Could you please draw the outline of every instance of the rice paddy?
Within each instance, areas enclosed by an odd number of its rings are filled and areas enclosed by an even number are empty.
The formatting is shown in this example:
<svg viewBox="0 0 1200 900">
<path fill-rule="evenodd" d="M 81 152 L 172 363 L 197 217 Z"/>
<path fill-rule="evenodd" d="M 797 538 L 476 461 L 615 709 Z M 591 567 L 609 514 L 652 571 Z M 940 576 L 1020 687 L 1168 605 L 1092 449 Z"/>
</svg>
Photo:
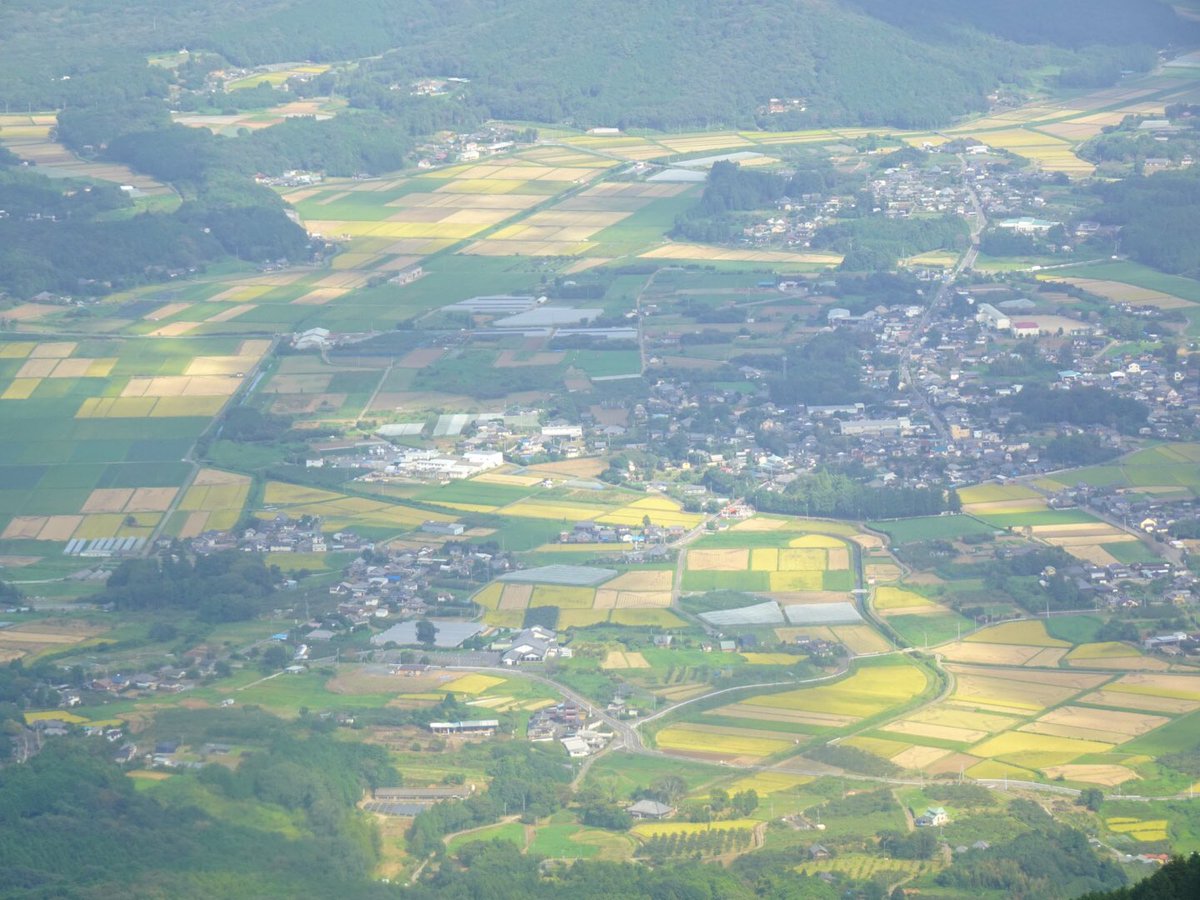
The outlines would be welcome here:
<svg viewBox="0 0 1200 900">
<path fill-rule="evenodd" d="M 706 759 L 719 759 L 754 762 L 793 747 L 793 741 L 783 736 L 766 737 L 748 733 L 740 729 L 724 729 L 716 726 L 690 725 L 674 725 L 658 731 L 654 741 L 662 749 L 677 751 L 689 756 Z"/>
<path fill-rule="evenodd" d="M 853 586 L 849 571 L 850 553 L 845 542 L 825 535 L 790 536 L 783 532 L 767 532 L 757 541 L 747 535 L 744 546 L 708 546 L 702 542 L 687 551 L 683 589 L 695 591 L 722 589 L 749 590 L 777 593 L 816 593 L 828 591 L 848 591 Z M 727 536 L 729 542 L 737 541 L 734 533 Z"/>
</svg>

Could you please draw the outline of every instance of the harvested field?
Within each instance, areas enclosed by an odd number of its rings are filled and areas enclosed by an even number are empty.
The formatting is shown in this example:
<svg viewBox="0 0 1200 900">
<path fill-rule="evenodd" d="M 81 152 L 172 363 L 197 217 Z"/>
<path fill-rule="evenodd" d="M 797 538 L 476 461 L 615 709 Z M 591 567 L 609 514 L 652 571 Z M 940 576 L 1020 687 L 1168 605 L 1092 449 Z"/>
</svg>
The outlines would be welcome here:
<svg viewBox="0 0 1200 900">
<path fill-rule="evenodd" d="M 1130 671 L 1134 670 L 1151 671 L 1167 671 L 1172 667 L 1169 661 L 1158 657 L 1142 656 L 1117 657 L 1086 659 L 1068 659 L 1068 663 L 1073 667 L 1119 671 Z"/>
<path fill-rule="evenodd" d="M 907 735 L 921 736 L 964 743 L 973 743 L 981 740 L 988 735 L 990 731 L 912 721 L 901 721 L 885 726 L 881 730 L 892 733 Z"/>
<path fill-rule="evenodd" d="M 605 583 L 604 588 L 612 590 L 637 591 L 668 591 L 672 588 L 673 574 L 670 570 L 645 570 L 627 572 Z"/>
<path fill-rule="evenodd" d="M 528 606 L 533 593 L 534 586 L 529 584 L 505 584 L 497 608 L 502 609 L 524 609 Z"/>
<path fill-rule="evenodd" d="M 1200 701 L 1128 693 L 1106 690 L 1102 690 L 1079 697 L 1079 701 L 1095 705 L 1120 708 L 1138 708 L 1167 713 L 1185 713 L 1200 709 Z"/>
<path fill-rule="evenodd" d="M 1005 730 L 1020 722 L 1016 717 L 990 712 L 978 712 L 954 703 L 949 702 L 926 708 L 915 713 L 902 721 L 927 723 L 960 727 L 991 733 Z"/>
<path fill-rule="evenodd" d="M 957 662 L 996 665 L 1022 666 L 1036 664 L 1032 661 L 1048 648 L 999 644 L 972 644 L 964 641 L 947 645 L 938 650 L 946 658 Z M 1066 653 L 1066 649 L 1056 649 L 1059 659 Z M 1044 664 L 1053 665 L 1057 659 Z"/>
<path fill-rule="evenodd" d="M 871 626 L 865 625 L 850 625 L 846 626 L 834 626 L 830 629 L 835 640 L 841 643 L 853 654 L 857 655 L 882 652 L 891 649 L 891 644 Z"/>
<path fill-rule="evenodd" d="M 1060 777 L 1066 780 L 1100 785 L 1107 787 L 1113 787 L 1138 778 L 1135 772 L 1123 766 L 1114 764 L 1067 764 L 1044 768 L 1044 774 L 1047 778 L 1056 779 Z"/>
<path fill-rule="evenodd" d="M 1044 723 L 1069 726 L 1107 732 L 1117 735 L 1123 735 L 1126 739 L 1143 734 L 1168 723 L 1170 719 L 1162 716 L 1107 710 L 1100 710 L 1074 706 L 1065 706 L 1050 711 L 1040 718 L 1036 724 Z"/>
<path fill-rule="evenodd" d="M 133 493 L 131 497 L 122 510 L 127 513 L 142 512 L 161 512 L 167 510 L 178 492 L 178 488 L 138 488 Z"/>
<path fill-rule="evenodd" d="M 124 509 L 126 504 L 133 496 L 134 490 L 121 488 L 113 489 L 98 488 L 93 490 L 81 508 L 81 512 L 86 514 L 95 513 L 119 513 Z"/>
<path fill-rule="evenodd" d="M 696 571 L 742 571 L 747 570 L 750 556 L 750 551 L 746 549 L 710 549 L 706 550 L 687 550 L 687 568 Z"/>
<path fill-rule="evenodd" d="M 603 609 L 611 609 L 615 608 L 620 591 L 601 588 L 596 591 L 593 608 L 598 610 Z"/>
<path fill-rule="evenodd" d="M 666 608 L 670 606 L 672 597 L 671 592 L 650 592 L 620 591 L 616 599 L 615 608 L 622 609 Z"/>
<path fill-rule="evenodd" d="M 954 666 L 946 666 L 956 674 L 956 683 L 953 697 L 957 700 L 980 706 L 1023 711 L 1039 711 L 1047 707 L 1057 705 L 1077 693 L 1078 689 L 1067 686 L 1052 684 L 1034 684 L 997 677 L 991 677 Z"/>
<path fill-rule="evenodd" d="M 650 664 L 640 652 L 609 651 L 600 665 L 602 669 L 608 670 L 617 669 L 641 669 L 650 668 Z"/>
<path fill-rule="evenodd" d="M 886 563 L 869 563 L 864 566 L 866 576 L 869 582 L 888 582 L 898 580 L 903 574 L 903 570 L 894 564 Z"/>
<path fill-rule="evenodd" d="M 923 770 L 949 754 L 951 752 L 941 748 L 918 746 L 913 746 L 901 752 L 890 758 L 892 763 L 905 769 L 917 771 Z"/>
<path fill-rule="evenodd" d="M 1200 702 L 1200 677 L 1181 675 L 1155 674 L 1131 674 L 1121 678 L 1116 682 L 1106 686 L 1106 690 L 1121 693 L 1152 696 Z"/>
<path fill-rule="evenodd" d="M 607 467 L 607 462 L 603 458 L 595 457 L 544 463 L 531 467 L 529 471 L 533 472 L 572 477 L 594 478 L 603 472 Z"/>
</svg>

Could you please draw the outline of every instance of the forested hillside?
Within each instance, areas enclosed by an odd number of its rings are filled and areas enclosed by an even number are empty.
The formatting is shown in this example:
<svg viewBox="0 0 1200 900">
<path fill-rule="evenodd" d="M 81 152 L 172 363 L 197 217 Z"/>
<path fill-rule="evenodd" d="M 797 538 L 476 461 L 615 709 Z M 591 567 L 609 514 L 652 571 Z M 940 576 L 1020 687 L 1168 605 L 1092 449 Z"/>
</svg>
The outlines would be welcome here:
<svg viewBox="0 0 1200 900">
<path fill-rule="evenodd" d="M 472 79 L 467 100 L 494 117 L 665 128 L 755 124 L 756 110 L 771 96 L 801 99 L 807 109 L 757 119 L 768 128 L 826 123 L 930 126 L 983 107 L 986 94 L 1001 82 L 1020 80 L 1022 71 L 1057 65 L 1066 79 L 1106 80 L 1125 68 L 1144 68 L 1154 61 L 1152 50 L 1187 38 L 1187 29 L 1166 4 L 1136 0 L 1061 3 L 846 0 L 837 3 L 785 0 L 606 0 L 460 0 L 452 5 L 422 0 L 357 0 L 352 17 L 335 0 L 278 0 L 246 6 L 222 0 L 186 0 L 166 6 L 145 0 L 74 2 L 67 17 L 54 5 L 1 0 L 0 5 L 0 99 L 11 106 L 56 107 L 94 101 L 98 92 L 113 99 L 163 94 L 163 76 L 146 68 L 135 54 L 186 48 L 214 50 L 238 66 L 298 59 L 337 61 L 383 54 L 350 76 L 344 89 L 369 103 L 375 87 L 423 75 L 456 75 Z"/>
</svg>

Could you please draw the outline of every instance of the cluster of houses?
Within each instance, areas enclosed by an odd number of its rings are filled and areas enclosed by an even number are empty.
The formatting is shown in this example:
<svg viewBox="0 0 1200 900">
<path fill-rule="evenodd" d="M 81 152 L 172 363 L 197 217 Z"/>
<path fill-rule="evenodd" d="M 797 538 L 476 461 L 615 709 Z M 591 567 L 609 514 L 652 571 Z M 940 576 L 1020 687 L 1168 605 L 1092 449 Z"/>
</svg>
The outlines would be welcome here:
<svg viewBox="0 0 1200 900">
<path fill-rule="evenodd" d="M 1159 602 L 1176 606 L 1185 606 L 1195 601 L 1200 593 L 1200 578 L 1189 571 L 1178 569 L 1170 562 L 1160 560 L 1151 562 L 1129 563 L 1115 563 L 1103 566 L 1093 563 L 1081 562 L 1065 567 L 1060 574 L 1074 582 L 1081 598 L 1088 599 L 1098 608 L 1133 609 L 1143 605 L 1143 597 L 1135 594 L 1134 588 L 1143 587 L 1152 581 L 1165 580 L 1166 588 L 1154 598 Z"/>
<path fill-rule="evenodd" d="M 574 654 L 570 647 L 558 645 L 558 633 L 541 626 L 535 625 L 508 636 L 499 638 L 490 644 L 490 649 L 500 651 L 502 665 L 514 666 L 530 662 L 542 662 L 550 658 L 570 658 Z"/>
<path fill-rule="evenodd" d="M 651 521 L 638 526 L 611 525 L 588 521 L 575 523 L 571 531 L 564 531 L 559 533 L 559 542 L 566 544 L 628 544 L 645 547 L 654 544 L 661 544 L 676 540 L 684 535 L 686 529 L 676 525 L 663 527 L 653 523 L 653 512 L 649 511 L 648 516 Z"/>
<path fill-rule="evenodd" d="M 587 757 L 603 749 L 613 739 L 613 734 L 603 729 L 601 719 L 593 716 L 590 709 L 585 709 L 570 701 L 565 701 L 534 712 L 528 723 L 526 735 L 530 742 L 545 742 L 558 741 L 571 759 Z"/>
</svg>

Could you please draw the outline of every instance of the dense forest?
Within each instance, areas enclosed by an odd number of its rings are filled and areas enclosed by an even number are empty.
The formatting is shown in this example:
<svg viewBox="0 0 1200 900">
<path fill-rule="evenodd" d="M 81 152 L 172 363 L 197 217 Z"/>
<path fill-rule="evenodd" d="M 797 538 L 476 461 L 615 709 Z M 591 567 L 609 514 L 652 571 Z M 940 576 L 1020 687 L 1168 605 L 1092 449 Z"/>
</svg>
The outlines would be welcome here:
<svg viewBox="0 0 1200 900">
<path fill-rule="evenodd" d="M 384 897 L 391 893 L 365 876 L 379 856 L 373 832 L 352 807 L 365 788 L 391 778 L 383 750 L 290 728 L 267 715 L 228 716 L 232 729 L 216 729 L 213 733 L 263 743 L 236 772 L 214 764 L 194 775 L 178 776 L 152 796 L 135 789 L 135 782 L 104 757 L 110 750 L 106 743 L 73 738 L 54 741 L 26 764 L 0 770 L 0 895 L 7 897 L 69 897 L 88 900 L 118 896 L 194 898 L 221 896 L 261 897 L 334 896 L 349 898 Z"/>
<path fill-rule="evenodd" d="M 765 512 L 793 515 L 856 519 L 879 519 L 934 515 L 950 510 L 959 505 L 955 493 L 948 493 L 939 486 L 927 488 L 873 488 L 844 475 L 821 472 L 794 480 L 785 492 L 755 491 L 749 499 L 755 508 Z"/>
<path fill-rule="evenodd" d="M 1035 384 L 1029 384 L 1012 401 L 1013 410 L 1031 424 L 1064 423 L 1075 425 L 1105 425 L 1126 434 L 1135 434 L 1147 424 L 1148 409 L 1144 404 L 1129 398 L 1117 397 L 1102 388 L 1089 386 L 1058 390 Z M 1020 430 L 1024 426 L 1015 426 Z"/>
<path fill-rule="evenodd" d="M 1191 900 L 1200 895 L 1200 854 L 1192 853 L 1188 858 L 1174 858 L 1148 878 L 1130 887 L 1124 887 L 1108 892 L 1093 892 L 1084 895 L 1077 900 Z"/>
<path fill-rule="evenodd" d="M 821 405 L 859 402 L 869 398 L 869 391 L 860 383 L 860 338 L 845 331 L 818 334 L 798 349 L 789 352 L 783 371 L 769 382 L 771 401 L 781 405 Z"/>
<path fill-rule="evenodd" d="M 28 169 L 0 165 L 0 221 L 0 290 L 25 298 L 44 291 L 89 295 L 154 279 L 165 280 L 170 271 L 199 267 L 226 254 L 225 240 L 235 239 L 233 228 L 223 228 L 218 219 L 234 213 L 187 204 L 174 214 L 134 213 L 132 202 L 113 185 L 53 180 Z M 284 220 L 289 241 L 278 247 L 282 255 L 301 253 L 306 242 L 302 231 Z"/>
<path fill-rule="evenodd" d="M 1200 172 L 1193 170 L 1163 172 L 1147 177 L 1137 176 L 1113 183 L 1100 183 L 1094 189 L 1103 202 L 1092 214 L 1097 221 L 1121 226 L 1121 248 L 1136 260 L 1167 272 L 1192 276 L 1200 276 L 1200 244 L 1194 238 L 1200 231 Z"/>
<path fill-rule="evenodd" d="M 259 601 L 271 593 L 280 575 L 266 566 L 261 555 L 228 551 L 190 558 L 180 550 L 164 552 L 160 557 L 126 560 L 110 575 L 103 590 L 91 598 L 96 604 L 110 604 L 120 610 L 182 609 L 195 611 L 202 620 L 211 622 L 234 621 L 251 617 L 259 611 Z"/>
<path fill-rule="evenodd" d="M 361 0 L 350 17 L 335 0 L 273 0 L 248 7 L 228 0 L 180 0 L 167 6 L 147 0 L 79 0 L 68 17 L 55 16 L 54 5 L 0 2 L 0 99 L 12 106 L 56 108 L 86 103 L 99 80 L 112 97 L 136 97 L 161 92 L 165 73 L 147 68 L 137 55 L 185 47 L 215 51 L 237 66 L 301 59 L 336 61 L 372 57 L 347 78 L 345 93 L 379 97 L 370 87 L 422 76 L 455 75 L 472 79 L 468 95 L 491 117 L 666 128 L 755 123 L 757 110 L 771 95 L 804 99 L 805 110 L 757 119 L 767 127 L 836 122 L 926 127 L 983 107 L 989 90 L 1047 62 L 1094 78 L 1115 77 L 1116 47 L 1137 47 L 1117 60 L 1123 68 L 1145 68 L 1154 61 L 1148 49 L 1184 40 L 1190 27 L 1165 4 L 1125 0 L 1102 0 L 1102 11 L 1082 0 L 1048 4 L 1025 0 L 1016 3 L 847 0 L 834 4 L 780 0 L 670 3 L 665 0 L 578 0 L 566 16 L 556 0 L 464 0 L 451 6 L 429 0 Z"/>
</svg>

